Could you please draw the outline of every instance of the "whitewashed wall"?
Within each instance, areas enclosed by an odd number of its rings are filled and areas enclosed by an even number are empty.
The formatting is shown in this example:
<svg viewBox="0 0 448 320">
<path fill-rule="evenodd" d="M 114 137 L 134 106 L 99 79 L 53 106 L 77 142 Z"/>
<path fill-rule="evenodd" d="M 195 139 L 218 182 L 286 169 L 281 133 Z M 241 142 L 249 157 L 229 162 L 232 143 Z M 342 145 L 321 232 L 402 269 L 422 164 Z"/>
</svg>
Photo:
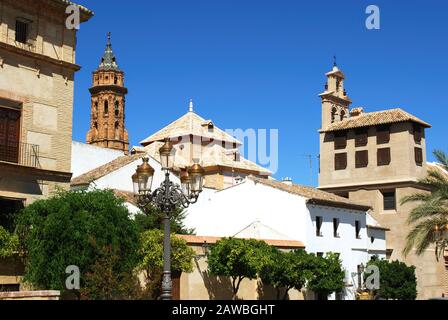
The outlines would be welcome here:
<svg viewBox="0 0 448 320">
<path fill-rule="evenodd" d="M 224 190 L 208 194 L 201 198 L 199 202 L 188 209 L 188 215 L 186 221 L 187 226 L 196 229 L 198 235 L 205 236 L 233 236 L 256 220 L 290 239 L 301 241 L 305 244 L 307 252 L 316 253 L 320 252 L 325 253 L 330 252 L 339 253 L 345 270 L 347 283 L 354 285 L 346 290 L 344 299 L 355 299 L 356 278 L 351 275 L 357 271 L 357 266 L 362 263 L 366 264 L 370 257 L 368 250 L 372 248 L 367 230 L 366 212 L 313 205 L 307 205 L 304 197 L 298 196 L 260 184 L 249 179 L 237 186 Z M 315 224 L 317 215 L 323 217 L 322 231 L 323 237 L 317 237 Z M 338 230 L 340 238 L 335 238 L 333 231 L 333 218 L 337 218 L 341 221 Z M 381 252 L 386 252 L 385 242 L 377 241 L 374 247 Z M 356 239 L 355 224 L 356 220 L 360 221 L 361 227 L 360 233 L 361 239 Z M 376 230 L 378 239 L 385 238 L 384 231 Z"/>
<path fill-rule="evenodd" d="M 71 168 L 74 178 L 110 162 L 115 159 L 124 155 L 123 151 L 119 151 L 95 146 L 79 142 L 72 141 L 72 151 Z"/>
</svg>

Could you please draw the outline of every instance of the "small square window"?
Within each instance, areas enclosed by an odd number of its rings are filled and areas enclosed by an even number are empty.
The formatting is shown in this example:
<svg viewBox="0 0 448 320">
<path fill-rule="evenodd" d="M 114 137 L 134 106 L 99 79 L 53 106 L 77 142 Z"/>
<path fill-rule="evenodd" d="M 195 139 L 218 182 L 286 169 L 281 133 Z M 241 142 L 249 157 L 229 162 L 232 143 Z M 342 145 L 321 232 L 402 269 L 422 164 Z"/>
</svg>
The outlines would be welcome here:
<svg viewBox="0 0 448 320">
<path fill-rule="evenodd" d="M 335 170 L 345 170 L 347 167 L 347 153 L 338 153 L 340 154 L 335 154 Z"/>
<path fill-rule="evenodd" d="M 396 210 L 396 192 L 394 191 L 384 191 L 383 193 L 382 191 L 383 197 L 383 206 L 384 210 Z"/>
<path fill-rule="evenodd" d="M 391 162 L 391 149 L 389 148 L 381 148 L 383 149 L 378 149 L 377 154 L 377 165 L 380 166 L 386 166 L 390 164 Z"/>
<path fill-rule="evenodd" d="M 355 147 L 362 147 L 367 145 L 368 143 L 368 133 L 367 129 L 359 129 L 355 131 Z"/>
<path fill-rule="evenodd" d="M 323 218 L 319 216 L 317 216 L 316 219 L 316 236 L 318 237 L 322 237 L 323 235 L 321 231 L 322 226 L 323 222 Z"/>
<path fill-rule="evenodd" d="M 340 238 L 339 232 L 338 232 L 340 221 L 339 219 L 335 218 L 333 220 L 333 226 L 334 238 Z"/>
<path fill-rule="evenodd" d="M 25 22 L 20 20 L 16 20 L 15 40 L 16 41 L 22 43 L 27 43 L 28 38 L 29 24 Z"/>
<path fill-rule="evenodd" d="M 364 168 L 368 166 L 368 151 L 366 150 L 362 151 L 356 151 L 355 156 L 356 157 L 355 162 L 356 168 Z"/>
<path fill-rule="evenodd" d="M 378 145 L 382 144 L 386 144 L 390 142 L 390 127 L 388 126 L 378 126 L 376 132 L 377 130 L 377 143 Z"/>
<path fill-rule="evenodd" d="M 335 150 L 345 149 L 347 145 L 347 133 L 345 132 L 336 132 L 334 138 L 334 142 Z"/>
<path fill-rule="evenodd" d="M 423 153 L 421 148 L 416 147 L 415 150 L 415 161 L 418 166 L 422 166 L 423 164 Z"/>
<path fill-rule="evenodd" d="M 355 222 L 355 227 L 356 239 L 361 239 L 360 233 L 361 231 L 361 222 L 357 220 Z"/>
</svg>

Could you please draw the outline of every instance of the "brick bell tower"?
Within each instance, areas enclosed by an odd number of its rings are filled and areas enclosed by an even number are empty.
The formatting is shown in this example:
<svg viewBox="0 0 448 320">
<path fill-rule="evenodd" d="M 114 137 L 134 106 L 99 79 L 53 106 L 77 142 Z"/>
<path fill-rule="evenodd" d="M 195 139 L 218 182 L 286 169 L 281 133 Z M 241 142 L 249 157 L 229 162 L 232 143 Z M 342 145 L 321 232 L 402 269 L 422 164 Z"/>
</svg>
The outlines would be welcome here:
<svg viewBox="0 0 448 320">
<path fill-rule="evenodd" d="M 89 90 L 91 94 L 91 116 L 90 129 L 87 135 L 87 143 L 101 147 L 124 151 L 126 155 L 129 153 L 129 142 L 128 133 L 125 127 L 125 95 L 129 92 L 124 85 L 124 72 L 119 69 L 111 44 L 111 34 L 108 32 L 108 39 L 106 49 L 99 66 L 97 70 L 93 72 L 93 86 Z"/>
</svg>

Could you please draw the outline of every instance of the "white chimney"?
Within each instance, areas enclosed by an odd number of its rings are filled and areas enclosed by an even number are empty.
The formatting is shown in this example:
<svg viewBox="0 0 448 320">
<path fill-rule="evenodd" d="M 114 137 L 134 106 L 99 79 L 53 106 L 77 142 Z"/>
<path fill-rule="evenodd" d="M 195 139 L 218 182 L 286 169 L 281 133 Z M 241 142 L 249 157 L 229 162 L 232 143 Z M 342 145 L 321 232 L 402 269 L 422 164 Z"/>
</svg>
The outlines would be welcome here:
<svg viewBox="0 0 448 320">
<path fill-rule="evenodd" d="M 293 185 L 293 181 L 292 178 L 289 177 L 285 177 L 282 182 L 283 183 L 286 185 L 291 186 Z"/>
</svg>

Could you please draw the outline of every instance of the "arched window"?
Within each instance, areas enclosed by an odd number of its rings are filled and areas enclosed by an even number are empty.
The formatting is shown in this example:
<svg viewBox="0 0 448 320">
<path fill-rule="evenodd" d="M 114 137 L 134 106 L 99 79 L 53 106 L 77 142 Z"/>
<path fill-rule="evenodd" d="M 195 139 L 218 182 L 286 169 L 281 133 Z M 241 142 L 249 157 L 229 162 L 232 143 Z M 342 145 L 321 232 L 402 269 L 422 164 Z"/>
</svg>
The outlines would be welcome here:
<svg viewBox="0 0 448 320">
<path fill-rule="evenodd" d="M 115 139 L 119 139 L 119 123 L 117 122 L 115 122 Z"/>
<path fill-rule="evenodd" d="M 108 109 L 109 105 L 107 99 L 104 103 L 104 113 L 107 114 L 108 114 Z"/>
<path fill-rule="evenodd" d="M 95 112 L 98 112 L 98 102 L 95 102 L 94 104 L 95 108 Z"/>
<path fill-rule="evenodd" d="M 115 116 L 118 116 L 119 114 L 119 102 L 117 101 L 115 101 Z"/>
<path fill-rule="evenodd" d="M 342 122 L 345 118 L 345 113 L 346 115 L 345 111 L 342 110 L 340 114 L 340 119 Z"/>
<path fill-rule="evenodd" d="M 337 109 L 334 107 L 333 106 L 331 113 L 331 121 L 332 123 L 335 122 L 336 118 Z"/>
<path fill-rule="evenodd" d="M 116 85 L 118 82 L 118 78 L 116 75 L 114 78 L 114 84 Z"/>
</svg>

